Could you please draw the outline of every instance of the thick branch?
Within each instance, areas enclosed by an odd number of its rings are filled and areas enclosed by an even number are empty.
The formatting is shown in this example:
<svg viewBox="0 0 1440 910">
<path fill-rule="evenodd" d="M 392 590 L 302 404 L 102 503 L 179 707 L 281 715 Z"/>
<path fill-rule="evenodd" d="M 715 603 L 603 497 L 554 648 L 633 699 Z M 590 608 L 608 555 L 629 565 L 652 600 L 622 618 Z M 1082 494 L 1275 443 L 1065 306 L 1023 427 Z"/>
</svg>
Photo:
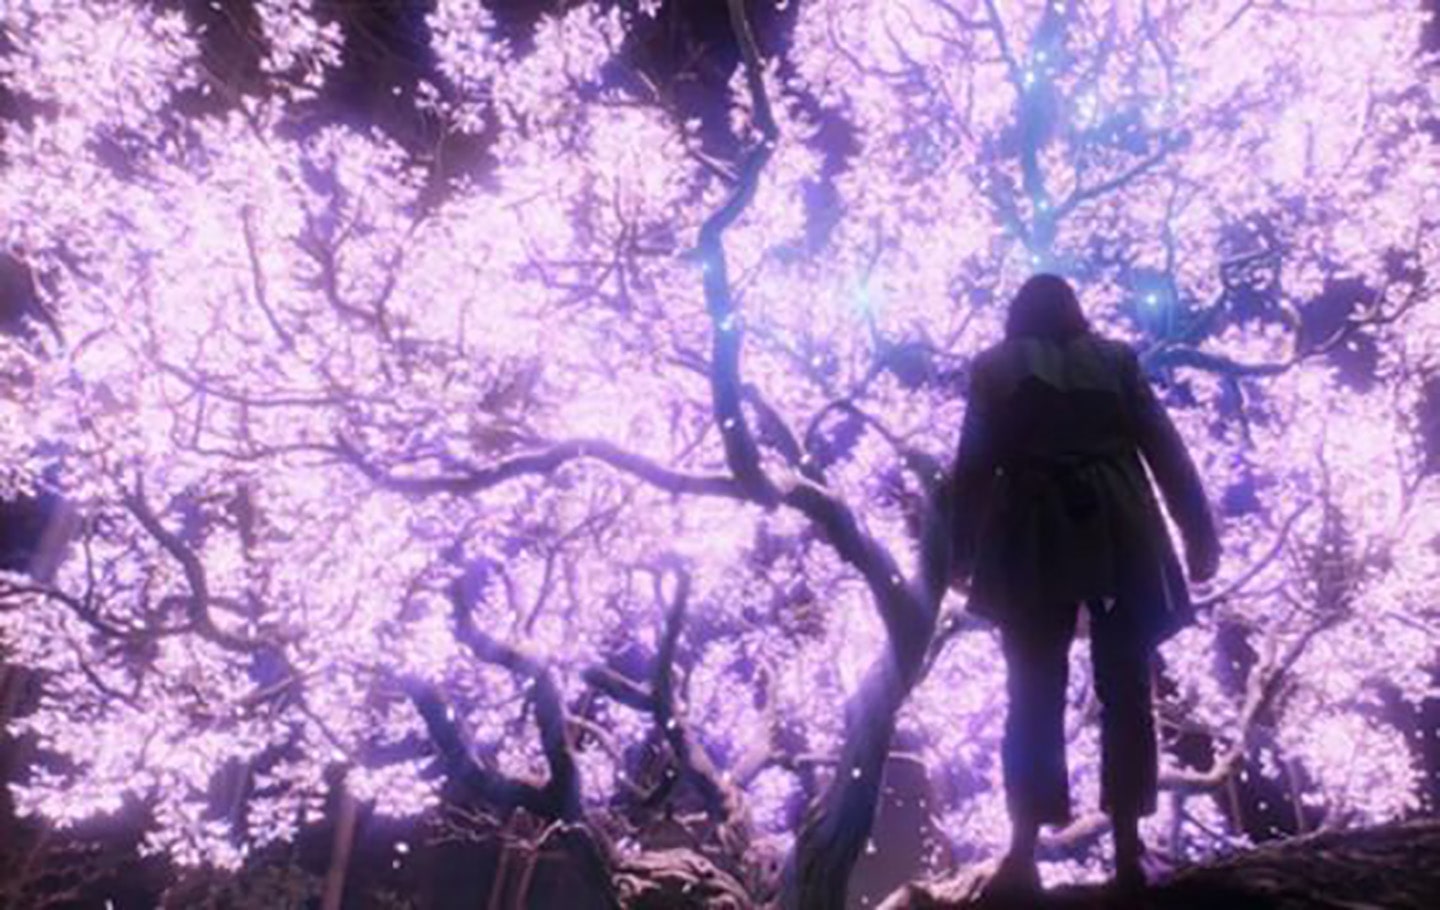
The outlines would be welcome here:
<svg viewBox="0 0 1440 910">
<path fill-rule="evenodd" d="M 886 628 L 891 646 L 902 654 L 901 661 L 908 664 L 911 653 L 917 649 L 923 650 L 935 612 L 926 605 L 920 593 L 906 583 L 893 556 L 867 532 L 862 529 L 852 509 L 827 489 L 802 480 L 785 492 L 784 502 L 802 512 L 821 529 L 828 541 L 842 558 L 860 572 L 873 596 Z"/>
<path fill-rule="evenodd" d="M 723 240 L 724 231 L 739 218 L 754 197 L 762 170 L 772 153 L 779 135 L 766 91 L 758 48 L 744 11 L 744 0 L 728 0 L 730 19 L 740 50 L 755 123 L 763 137 L 744 156 L 736 184 L 724 202 L 705 220 L 700 228 L 696 250 L 703 267 L 703 285 L 708 311 L 713 324 L 711 380 L 713 413 L 721 434 L 729 468 L 748 496 L 761 503 L 773 503 L 778 496 L 761 467 L 758 450 L 742 408 L 742 390 L 739 365 L 742 331 L 729 282 Z"/>
<path fill-rule="evenodd" d="M 176 535 L 164 527 L 147 502 L 143 489 L 143 481 L 137 480 L 135 492 L 123 495 L 122 501 L 141 525 L 180 565 L 190 592 L 190 597 L 186 599 L 187 615 L 195 631 L 208 641 L 228 650 L 248 653 L 267 647 L 268 643 L 233 634 L 217 627 L 209 613 L 209 607 L 212 601 L 204 568 L 197 554 Z"/>
<path fill-rule="evenodd" d="M 919 586 L 901 585 L 898 571 L 887 579 L 876 578 L 871 585 L 889 633 L 889 644 L 874 661 L 856 693 L 845 704 L 845 738 L 834 778 L 810 807 L 784 870 L 780 906 L 785 910 L 839 910 L 845 906 L 849 876 L 872 828 L 882 777 L 899 710 L 921 674 L 941 596 L 944 573 L 933 562 L 936 551 L 946 550 L 945 519 L 937 498 L 931 496 L 922 528 L 922 568 Z M 870 571 L 894 567 L 893 557 L 861 530 L 848 509 L 813 485 L 798 487 L 789 495 L 801 494 L 801 507 L 826 529 L 838 551 Z"/>
<path fill-rule="evenodd" d="M 561 693 L 548 666 L 543 662 L 512 646 L 496 640 L 476 626 L 470 612 L 470 605 L 460 595 L 458 584 L 452 590 L 453 617 L 458 638 L 482 661 L 500 666 L 531 681 L 536 721 L 550 776 L 543 789 L 549 804 L 547 814 L 569 821 L 583 820 L 579 773 L 569 739 L 567 714 Z"/>
<path fill-rule="evenodd" d="M 678 565 L 672 565 L 677 579 L 677 590 L 667 614 L 657 655 L 652 682 L 654 717 L 673 753 L 683 775 L 694 785 L 711 817 L 722 825 L 733 824 L 742 818 L 740 793 L 723 780 L 712 758 L 704 747 L 691 736 L 687 724 L 677 715 L 673 682 L 675 655 L 687 615 L 691 579 L 688 571 Z M 730 846 L 742 847 L 748 840 L 748 832 L 736 831 L 738 842 Z M 660 581 L 657 575 L 657 594 Z"/>
<path fill-rule="evenodd" d="M 407 687 L 409 695 L 419 714 L 440 757 L 442 766 L 448 778 L 490 806 L 506 811 L 522 807 L 538 815 L 550 817 L 555 814 L 551 796 L 547 789 L 528 782 L 510 778 L 484 768 L 473 757 L 449 710 L 434 687 L 427 684 L 412 682 Z"/>
<path fill-rule="evenodd" d="M 601 693 L 615 701 L 641 712 L 652 713 L 655 709 L 653 696 L 648 687 L 627 677 L 608 667 L 589 667 L 581 673 L 584 681 Z"/>
<path fill-rule="evenodd" d="M 893 652 L 887 649 L 870 669 L 856 694 L 846 702 L 846 737 L 833 778 L 818 799 L 809 807 L 795 846 L 785 867 L 780 905 L 783 910 L 838 910 L 846 906 L 846 893 L 851 872 L 870 833 L 881 788 L 881 777 L 899 709 L 909 691 Z"/>
<path fill-rule="evenodd" d="M 557 442 L 542 450 L 515 455 L 485 467 L 471 467 L 448 475 L 414 476 L 397 475 L 373 462 L 348 440 L 340 436 L 334 449 L 343 459 L 380 486 L 395 492 L 417 495 L 450 494 L 460 496 L 472 494 L 522 476 L 551 474 L 566 463 L 585 458 L 596 459 L 669 493 L 706 495 L 743 499 L 746 495 L 737 482 L 725 476 L 685 473 L 665 467 L 645 457 L 621 449 L 606 441 L 581 439 Z"/>
</svg>

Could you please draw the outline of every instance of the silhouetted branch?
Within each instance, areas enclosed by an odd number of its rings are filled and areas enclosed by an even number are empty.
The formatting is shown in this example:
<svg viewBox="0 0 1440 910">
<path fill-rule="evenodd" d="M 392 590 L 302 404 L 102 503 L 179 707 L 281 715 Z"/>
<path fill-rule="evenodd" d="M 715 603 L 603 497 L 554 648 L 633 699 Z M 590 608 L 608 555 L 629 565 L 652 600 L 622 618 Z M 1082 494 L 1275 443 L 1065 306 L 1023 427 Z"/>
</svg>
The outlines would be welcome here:
<svg viewBox="0 0 1440 910">
<path fill-rule="evenodd" d="M 501 666 L 530 681 L 537 725 L 550 776 L 543 790 L 550 803 L 549 815 L 569 821 L 583 820 L 579 773 L 570 744 L 566 710 L 561 693 L 548 666 L 542 661 L 488 635 L 474 623 L 470 604 L 460 596 L 458 582 L 451 590 L 452 614 L 458 638 L 481 661 Z"/>
<path fill-rule="evenodd" d="M 1122 188 L 1140 177 L 1161 163 L 1174 148 L 1174 140 L 1165 140 L 1158 150 L 1112 178 L 1088 187 L 1078 187 L 1056 208 L 1056 218 L 1063 218 L 1084 203 Z"/>
<path fill-rule="evenodd" d="M 933 618 L 916 590 L 906 583 L 893 556 L 867 532 L 862 529 L 854 511 L 828 489 L 798 478 L 796 483 L 784 492 L 784 502 L 800 511 L 816 524 L 843 560 L 860 572 L 875 600 L 892 648 L 901 649 L 922 646 L 921 637 L 928 641 L 928 634 L 921 632 Z"/>
<path fill-rule="evenodd" d="M 737 858 L 742 856 L 749 837 L 739 791 L 723 779 L 708 751 L 691 734 L 687 723 L 677 710 L 673 681 L 675 655 L 687 615 L 691 583 L 689 572 L 676 559 L 667 559 L 657 567 L 656 589 L 659 596 L 663 571 L 671 570 L 676 578 L 676 591 L 668 609 L 656 658 L 652 682 L 654 717 L 679 766 L 682 777 L 694 786 L 709 814 L 721 827 L 722 842 Z"/>
<path fill-rule="evenodd" d="M 935 497 L 929 497 L 922 532 L 922 571 L 918 585 L 904 585 L 890 554 L 860 529 L 849 509 L 813 485 L 799 484 L 786 497 L 800 496 L 799 506 L 827 531 L 833 546 L 866 575 L 887 629 L 888 642 L 845 705 L 845 735 L 834 777 L 808 810 L 784 870 L 780 906 L 786 910 L 839 910 L 845 906 L 849 876 L 872 829 L 881 783 L 880 775 L 888 756 L 898 713 L 920 676 L 944 588 L 942 567 L 935 563 L 936 552 L 947 541 L 944 515 Z M 880 578 L 886 568 L 894 574 Z"/>
<path fill-rule="evenodd" d="M 1335 618 L 1328 618 L 1310 626 L 1293 641 L 1281 657 L 1263 662 L 1252 669 L 1247 682 L 1246 694 L 1233 737 L 1228 747 L 1216 757 L 1209 769 L 1202 771 L 1181 768 L 1161 771 L 1159 781 L 1161 788 L 1175 790 L 1185 794 L 1208 791 L 1220 787 L 1238 771 L 1244 760 L 1257 722 L 1278 695 L 1290 670 L 1305 652 L 1312 640 L 1335 623 Z"/>
<path fill-rule="evenodd" d="M 389 340 L 391 336 L 386 304 L 395 284 L 398 259 L 392 260 L 385 283 L 369 309 L 354 304 L 346 300 L 341 290 L 338 263 L 339 250 L 349 233 L 349 228 L 331 236 L 321 236 L 313 217 L 307 217 L 306 229 L 297 239 L 297 246 L 314 261 L 319 271 L 317 283 L 324 297 L 336 314 L 357 321 L 374 329 L 382 338 Z"/>
<path fill-rule="evenodd" d="M 712 756 L 692 735 L 678 708 L 674 685 L 674 666 L 680 639 L 688 612 L 691 583 L 690 574 L 678 557 L 663 556 L 650 568 L 654 573 L 657 600 L 663 602 L 663 579 L 668 572 L 676 577 L 676 590 L 668 605 L 648 687 L 607 668 L 590 668 L 582 675 L 593 687 L 623 704 L 650 715 L 670 750 L 678 770 L 676 777 L 668 777 L 650 793 L 641 795 L 644 802 L 662 800 L 678 781 L 688 782 L 695 789 L 709 816 L 719 825 L 717 835 L 728 853 L 737 861 L 742 860 L 751 838 L 741 793 L 718 769 Z"/>
<path fill-rule="evenodd" d="M 1007 33 L 994 0 L 985 0 L 985 5 L 990 27 L 994 33 L 999 51 L 1006 65 L 1008 74 L 1012 83 L 1018 91 L 1023 92 L 1024 88 L 1023 81 L 1021 77 L 1021 68 L 1010 46 Z"/>
<path fill-rule="evenodd" d="M 417 710 L 438 753 L 447 778 L 489 806 L 505 811 L 521 807 L 543 817 L 554 817 L 558 814 L 551 794 L 546 787 L 508 777 L 485 768 L 471 755 L 469 745 L 455 723 L 450 710 L 434 687 L 421 682 L 411 682 L 406 685 L 408 695 Z"/>
<path fill-rule="evenodd" d="M 1170 346 L 1155 352 L 1151 357 L 1151 363 L 1167 366 L 1186 366 L 1232 377 L 1260 377 L 1280 375 L 1296 365 L 1300 358 L 1298 354 L 1273 362 L 1251 363 L 1239 361 L 1222 354 L 1217 354 L 1186 346 Z"/>
<path fill-rule="evenodd" d="M 847 701 L 844 743 L 831 782 L 809 807 L 786 867 L 780 905 L 786 910 L 839 910 L 845 906 L 849 876 L 870 834 L 881 787 L 881 773 L 886 760 L 898 712 L 909 691 L 892 650 L 887 648 L 868 671 L 856 693 Z"/>
<path fill-rule="evenodd" d="M 1297 520 L 1309 509 L 1311 502 L 1307 500 L 1294 510 L 1283 523 L 1270 547 L 1247 569 L 1221 589 L 1205 597 L 1196 599 L 1194 606 L 1198 609 L 1204 609 L 1215 605 L 1232 596 L 1242 589 L 1276 559 L 1282 551 Z"/>
<path fill-rule="evenodd" d="M 383 488 L 396 492 L 419 495 L 447 493 L 458 496 L 469 495 L 522 476 L 550 474 L 569 462 L 587 458 L 597 460 L 670 493 L 708 495 L 742 500 L 745 495 L 738 482 L 724 476 L 685 473 L 666 468 L 643 456 L 628 452 L 602 440 L 572 440 L 555 443 L 542 450 L 512 456 L 485 467 L 470 467 L 448 475 L 414 476 L 397 475 L 373 462 L 344 437 L 338 437 L 334 449 L 336 454 Z"/>
<path fill-rule="evenodd" d="M 185 600 L 189 620 L 193 630 L 203 638 L 227 650 L 246 653 L 269 647 L 270 643 L 230 633 L 216 626 L 208 610 L 212 601 L 204 568 L 197 554 L 176 535 L 165 528 L 149 505 L 144 494 L 142 479 L 137 478 L 135 490 L 122 496 L 122 502 L 151 537 L 180 564 L 191 595 Z"/>
<path fill-rule="evenodd" d="M 742 63 L 752 107 L 753 121 L 762 136 L 744 155 L 736 184 L 722 204 L 704 220 L 699 230 L 696 251 L 702 267 L 705 298 L 712 325 L 711 385 L 713 412 L 724 446 L 727 465 L 749 498 L 763 504 L 772 504 L 777 497 L 773 486 L 763 473 L 756 444 L 743 411 L 739 359 L 743 334 L 728 277 L 723 238 L 725 230 L 739 218 L 754 197 L 763 168 L 773 153 L 779 134 L 767 94 L 757 45 L 744 10 L 744 0 L 728 0 L 730 21 L 741 51 Z"/>
<path fill-rule="evenodd" d="M 582 672 L 582 678 L 599 692 L 620 703 L 639 711 L 651 714 L 654 710 L 654 699 L 648 687 L 644 684 L 633 680 L 608 667 L 590 667 Z"/>
<path fill-rule="evenodd" d="M 946 15 L 958 28 L 968 31 L 994 30 L 996 22 L 976 19 L 972 19 L 962 13 L 946 0 L 930 0 L 930 4 L 943 11 Z"/>
<path fill-rule="evenodd" d="M 0 578 L 0 609 L 24 609 L 24 604 L 11 605 L 10 601 L 20 597 L 33 596 L 50 600 L 66 608 L 94 631 L 106 637 L 126 641 L 136 641 L 190 632 L 190 625 L 158 628 L 153 630 L 139 630 L 120 627 L 101 617 L 88 598 L 78 598 L 50 585 L 21 584 Z"/>
<path fill-rule="evenodd" d="M 242 230 L 250 267 L 252 283 L 256 301 L 270 326 L 286 349 L 294 350 L 294 336 L 280 323 L 276 314 L 269 301 L 266 278 L 261 263 L 252 220 L 252 207 L 247 205 L 241 210 Z"/>
<path fill-rule="evenodd" d="M 746 383 L 743 389 L 743 396 L 755 410 L 760 422 L 759 429 L 762 434 L 771 438 L 775 447 L 791 466 L 809 479 L 818 483 L 824 483 L 823 472 L 813 459 L 807 458 L 806 452 L 787 423 L 752 384 Z"/>
</svg>

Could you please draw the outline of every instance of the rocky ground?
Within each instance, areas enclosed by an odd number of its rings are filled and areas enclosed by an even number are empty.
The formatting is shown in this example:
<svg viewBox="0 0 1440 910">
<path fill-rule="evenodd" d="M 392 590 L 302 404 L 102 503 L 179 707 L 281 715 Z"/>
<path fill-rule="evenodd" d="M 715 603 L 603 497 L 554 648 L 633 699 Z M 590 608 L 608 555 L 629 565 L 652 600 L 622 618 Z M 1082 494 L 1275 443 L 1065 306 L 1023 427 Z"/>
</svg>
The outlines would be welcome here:
<svg viewBox="0 0 1440 910">
<path fill-rule="evenodd" d="M 1373 910 L 1380 908 L 1410 910 L 1440 910 L 1440 819 L 1428 819 L 1381 828 L 1325 833 L 1258 847 L 1225 860 L 1177 872 L 1136 898 L 1123 898 L 1100 886 L 1077 886 L 1054 889 L 1038 900 L 1023 902 L 1027 910 L 1116 910 L 1132 908 L 1163 910 Z M 984 876 L 972 870 L 943 881 L 907 885 L 885 901 L 880 910 L 957 910 L 998 906 L 979 897 Z"/>
</svg>

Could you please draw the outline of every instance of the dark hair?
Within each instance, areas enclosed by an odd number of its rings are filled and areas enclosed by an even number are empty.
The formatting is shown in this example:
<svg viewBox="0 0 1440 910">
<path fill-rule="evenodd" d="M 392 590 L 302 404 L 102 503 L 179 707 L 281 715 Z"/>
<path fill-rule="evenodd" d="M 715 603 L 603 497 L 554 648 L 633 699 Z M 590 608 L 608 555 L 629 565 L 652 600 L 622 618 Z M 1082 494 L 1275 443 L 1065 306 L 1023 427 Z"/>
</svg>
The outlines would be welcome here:
<svg viewBox="0 0 1440 910">
<path fill-rule="evenodd" d="M 1024 283 L 1010 303 L 1005 328 L 1006 337 L 1034 336 L 1062 340 L 1086 333 L 1091 329 L 1085 318 L 1074 290 L 1069 283 L 1057 275 L 1041 273 L 1032 276 Z"/>
</svg>

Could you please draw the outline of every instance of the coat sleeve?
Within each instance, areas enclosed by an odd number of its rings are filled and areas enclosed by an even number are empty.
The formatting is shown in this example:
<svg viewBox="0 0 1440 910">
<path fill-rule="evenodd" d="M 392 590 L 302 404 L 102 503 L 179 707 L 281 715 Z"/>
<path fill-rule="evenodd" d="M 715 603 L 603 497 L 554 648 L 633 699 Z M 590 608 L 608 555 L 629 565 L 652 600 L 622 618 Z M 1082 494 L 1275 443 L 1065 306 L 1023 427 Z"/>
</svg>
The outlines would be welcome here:
<svg viewBox="0 0 1440 910">
<path fill-rule="evenodd" d="M 950 576 L 952 580 L 967 580 L 974 569 L 981 520 L 986 511 L 991 494 L 998 458 L 994 436 L 993 399 L 982 361 L 978 359 L 971 374 L 966 409 L 956 455 L 948 480 L 948 507 L 952 537 L 952 565 Z"/>
<path fill-rule="evenodd" d="M 1126 346 L 1123 357 L 1123 384 L 1129 409 L 1134 421 L 1138 445 L 1164 499 L 1167 510 L 1181 530 L 1188 551 L 1218 549 L 1218 537 L 1213 515 L 1198 472 L 1178 432 L 1141 369 L 1135 352 Z"/>
</svg>

